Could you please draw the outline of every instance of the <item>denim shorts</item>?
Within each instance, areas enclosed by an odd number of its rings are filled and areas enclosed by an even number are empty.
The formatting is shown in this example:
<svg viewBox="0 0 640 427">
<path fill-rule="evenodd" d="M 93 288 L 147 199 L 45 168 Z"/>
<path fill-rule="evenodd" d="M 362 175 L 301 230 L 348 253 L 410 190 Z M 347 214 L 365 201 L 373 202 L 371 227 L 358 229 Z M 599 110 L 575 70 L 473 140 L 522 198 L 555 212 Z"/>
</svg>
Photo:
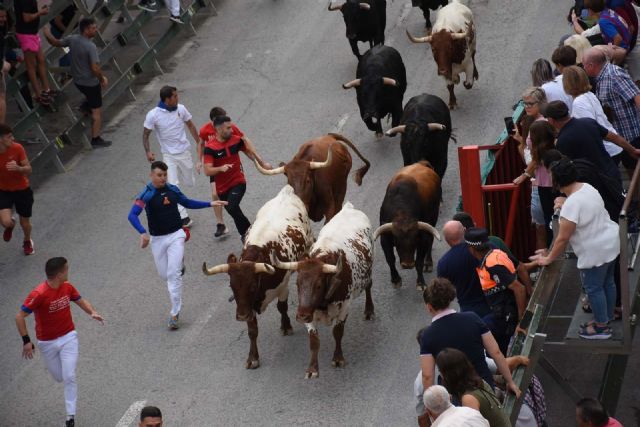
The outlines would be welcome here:
<svg viewBox="0 0 640 427">
<path fill-rule="evenodd" d="M 532 186 L 531 199 L 531 211 L 532 223 L 538 225 L 546 225 L 545 222 L 544 214 L 538 192 L 538 186 Z"/>
</svg>

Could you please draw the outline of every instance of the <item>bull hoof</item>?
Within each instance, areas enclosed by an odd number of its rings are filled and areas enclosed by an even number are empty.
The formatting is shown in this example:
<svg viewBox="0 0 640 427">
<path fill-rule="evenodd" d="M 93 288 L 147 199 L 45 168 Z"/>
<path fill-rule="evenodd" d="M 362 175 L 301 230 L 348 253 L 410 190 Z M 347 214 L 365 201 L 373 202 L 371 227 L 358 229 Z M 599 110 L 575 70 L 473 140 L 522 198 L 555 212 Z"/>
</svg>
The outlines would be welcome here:
<svg viewBox="0 0 640 427">
<path fill-rule="evenodd" d="M 392 286 L 394 289 L 398 289 L 402 287 L 402 280 L 400 279 L 396 281 L 393 281 L 392 279 Z"/>
<path fill-rule="evenodd" d="M 385 135 L 382 133 L 376 132 L 375 135 L 378 140 L 382 138 Z"/>
<path fill-rule="evenodd" d="M 457 107 L 457 103 L 449 103 L 449 109 L 451 110 L 455 110 Z"/>
<path fill-rule="evenodd" d="M 344 358 L 334 358 L 331 363 L 332 367 L 337 368 L 344 368 L 346 362 Z"/>
<path fill-rule="evenodd" d="M 467 84 L 465 81 L 463 84 L 466 90 L 467 89 L 471 89 L 473 87 L 473 83 Z"/>
<path fill-rule="evenodd" d="M 257 369 L 260 365 L 260 364 L 259 360 L 247 360 L 246 365 L 246 369 Z"/>
<path fill-rule="evenodd" d="M 289 335 L 293 335 L 294 332 L 293 331 L 292 327 L 287 327 L 289 328 L 281 328 L 280 330 L 282 335 L 285 336 Z"/>
<path fill-rule="evenodd" d="M 364 317 L 365 320 L 374 320 L 375 318 L 375 314 L 372 310 L 372 312 L 365 312 Z"/>
<path fill-rule="evenodd" d="M 416 286 L 416 290 L 420 292 L 424 292 L 426 285 L 423 283 L 417 283 Z"/>
<path fill-rule="evenodd" d="M 425 264 L 423 268 L 423 272 L 426 272 L 431 273 L 433 270 L 433 265 L 431 264 Z"/>
<path fill-rule="evenodd" d="M 318 371 L 314 370 L 307 370 L 305 374 L 305 379 L 309 379 L 318 378 L 319 376 L 319 375 Z"/>
</svg>

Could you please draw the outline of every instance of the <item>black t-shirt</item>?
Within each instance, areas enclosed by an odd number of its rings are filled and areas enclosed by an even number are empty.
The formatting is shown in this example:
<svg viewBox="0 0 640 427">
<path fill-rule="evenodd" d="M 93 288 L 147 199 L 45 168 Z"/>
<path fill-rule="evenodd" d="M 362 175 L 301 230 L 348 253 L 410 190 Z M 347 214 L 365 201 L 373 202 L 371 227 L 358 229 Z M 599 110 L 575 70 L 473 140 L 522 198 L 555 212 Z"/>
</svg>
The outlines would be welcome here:
<svg viewBox="0 0 640 427">
<path fill-rule="evenodd" d="M 157 189 L 147 187 L 138 198 L 144 201 L 150 235 L 154 236 L 158 236 L 170 234 L 182 228 L 182 221 L 179 214 L 178 205 L 182 198 L 184 197 L 175 186 L 167 186 Z"/>
<path fill-rule="evenodd" d="M 62 23 L 66 28 L 75 16 L 77 10 L 76 6 L 72 4 L 64 9 L 60 14 Z M 55 22 L 55 18 L 48 22 L 60 32 L 64 31 L 64 29 L 58 28 Z"/>
<path fill-rule="evenodd" d="M 441 350 L 445 348 L 454 348 L 463 352 L 471 362 L 479 376 L 493 386 L 494 382 L 490 371 L 486 363 L 484 346 L 482 340 L 482 336 L 490 331 L 479 316 L 472 312 L 463 312 L 450 314 L 440 318 L 434 322 L 423 332 L 420 342 L 420 355 L 432 355 L 435 359 Z"/>
<path fill-rule="evenodd" d="M 14 0 L 14 7 L 16 19 L 15 29 L 16 27 L 16 33 L 23 34 L 37 34 L 39 29 L 39 18 L 29 22 L 25 22 L 23 18 L 23 13 L 37 13 L 38 9 L 37 0 Z"/>
<path fill-rule="evenodd" d="M 604 202 L 605 208 L 609 214 L 612 221 L 618 222 L 621 209 L 625 199 L 622 186 L 620 182 L 598 171 L 592 163 L 583 159 L 578 159 L 573 162 L 577 172 L 577 181 L 588 183 L 598 191 Z"/>
<path fill-rule="evenodd" d="M 591 118 L 571 118 L 558 133 L 556 148 L 563 154 L 572 159 L 585 159 L 594 164 L 599 171 L 616 180 L 620 180 L 620 173 L 614 162 L 610 157 L 604 148 L 603 139 L 609 131 Z"/>
</svg>

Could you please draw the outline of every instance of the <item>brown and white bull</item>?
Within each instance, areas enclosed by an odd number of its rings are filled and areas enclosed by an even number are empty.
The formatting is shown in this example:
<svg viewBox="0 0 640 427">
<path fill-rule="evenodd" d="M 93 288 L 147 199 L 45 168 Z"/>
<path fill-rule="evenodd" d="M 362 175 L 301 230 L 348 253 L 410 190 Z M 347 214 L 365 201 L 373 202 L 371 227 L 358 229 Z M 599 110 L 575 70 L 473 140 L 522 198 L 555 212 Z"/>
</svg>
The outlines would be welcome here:
<svg viewBox="0 0 640 427">
<path fill-rule="evenodd" d="M 306 142 L 302 145 L 295 156 L 289 162 L 271 170 L 264 169 L 256 162 L 257 169 L 264 175 L 272 175 L 285 174 L 289 184 L 294 188 L 295 192 L 304 202 L 312 221 L 318 222 L 324 217 L 327 223 L 340 210 L 346 193 L 348 176 L 352 165 L 352 159 L 349 151 L 349 147 L 366 164 L 355 172 L 354 179 L 357 185 L 361 185 L 362 179 L 370 167 L 370 163 L 347 138 L 339 134 L 329 133 L 329 134 Z"/>
<path fill-rule="evenodd" d="M 437 65 L 438 75 L 442 76 L 446 81 L 449 94 L 449 108 L 454 109 L 457 105 L 454 89 L 454 84 L 460 83 L 460 73 L 464 72 L 466 77 L 464 84 L 465 89 L 472 89 L 473 81 L 478 79 L 478 73 L 475 62 L 476 44 L 473 15 L 470 9 L 458 0 L 452 0 L 452 2 L 441 9 L 433 26 L 431 35 L 423 37 L 414 37 L 407 29 L 407 34 L 410 40 L 415 43 L 430 43 L 434 59 Z"/>
<path fill-rule="evenodd" d="M 233 254 L 228 255 L 227 263 L 210 268 L 204 262 L 203 270 L 206 275 L 212 275 L 220 273 L 229 273 L 230 285 L 237 305 L 236 312 L 236 320 L 247 322 L 250 345 L 249 355 L 246 364 L 246 369 L 256 369 L 260 364 L 257 343 L 258 330 L 257 315 L 263 313 L 272 300 L 277 299 L 277 308 L 281 315 L 281 331 L 283 335 L 292 335 L 292 327 L 288 313 L 288 286 L 290 271 L 274 268 L 270 263 L 270 253 L 275 253 L 279 259 L 291 262 L 299 260 L 307 251 L 313 242 L 313 236 L 306 208 L 300 198 L 296 196 L 291 186 L 285 185 L 276 197 L 270 200 L 258 211 L 256 219 L 248 231 L 240 260 Z"/>
<path fill-rule="evenodd" d="M 318 377 L 318 354 L 320 343 L 317 328 L 318 322 L 333 326 L 333 334 L 336 345 L 331 366 L 342 367 L 345 363 L 341 343 L 351 301 L 364 291 L 366 295 L 365 312 L 365 319 L 370 320 L 374 314 L 374 306 L 371 298 L 373 250 L 372 227 L 367 216 L 348 202 L 322 229 L 316 242 L 311 249 L 310 257 L 298 262 L 282 262 L 277 255 L 272 256 L 272 264 L 281 269 L 297 271 L 298 306 L 296 319 L 306 325 L 309 335 L 311 358 L 305 377 L 309 378 Z"/>
</svg>

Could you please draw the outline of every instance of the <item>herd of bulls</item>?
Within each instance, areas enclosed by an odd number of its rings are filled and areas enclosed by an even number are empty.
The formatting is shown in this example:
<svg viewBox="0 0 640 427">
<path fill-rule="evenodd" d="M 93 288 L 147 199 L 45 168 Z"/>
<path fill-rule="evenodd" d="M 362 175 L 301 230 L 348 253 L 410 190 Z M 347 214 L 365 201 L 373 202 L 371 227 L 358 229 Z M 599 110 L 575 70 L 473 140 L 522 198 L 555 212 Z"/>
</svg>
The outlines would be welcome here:
<svg viewBox="0 0 640 427">
<path fill-rule="evenodd" d="M 404 165 L 390 180 L 380 211 L 380 226 L 374 231 L 368 217 L 348 202 L 343 205 L 352 164 L 351 150 L 365 163 L 353 176 L 359 186 L 371 164 L 346 137 L 331 133 L 304 143 L 290 161 L 274 169 L 266 170 L 256 163 L 257 169 L 264 175 L 285 174 L 287 183 L 278 194 L 261 208 L 247 234 L 240 257 L 230 253 L 226 263 L 210 267 L 203 263 L 203 272 L 208 275 L 227 273 L 236 303 L 236 319 L 247 323 L 250 347 L 246 368 L 255 370 L 260 364 L 257 345 L 258 327 L 257 318 L 274 299 L 281 316 L 281 333 L 286 336 L 292 332 L 288 309 L 289 278 L 292 272 L 297 271 L 298 301 L 296 319 L 305 324 L 309 334 L 311 357 L 306 378 L 318 377 L 319 323 L 332 325 L 335 345 L 332 366 L 344 366 L 341 342 L 351 301 L 365 290 L 365 319 L 372 319 L 374 312 L 371 291 L 374 241 L 379 238 L 389 267 L 393 287 L 401 287 L 401 279 L 395 264 L 395 251 L 403 269 L 416 269 L 418 289 L 425 287 L 423 272 L 432 269 L 431 250 L 434 238 L 441 239 L 436 229 L 441 198 L 441 182 L 447 167 L 448 140 L 452 138 L 450 109 L 456 105 L 452 86 L 459 81 L 458 72 L 466 71 L 465 87 L 470 88 L 477 75 L 475 68 L 475 36 L 471 11 L 457 0 L 443 7 L 432 28 L 428 16 L 429 6 L 433 9 L 447 1 L 423 0 L 422 5 L 431 35 L 421 38 L 409 37 L 415 42 L 431 43 L 439 74 L 451 84 L 449 105 L 436 96 L 425 94 L 412 97 L 402 109 L 403 96 L 407 85 L 405 68 L 399 53 L 391 47 L 383 45 L 386 8 L 386 0 L 348 0 L 342 5 L 329 4 L 329 11 L 340 10 L 343 14 L 352 50 L 359 60 L 355 80 L 343 85 L 344 89 L 355 88 L 361 115 L 368 128 L 382 136 L 381 119 L 390 113 L 393 127 L 385 133 L 389 136 L 401 135 L 401 149 Z M 316 240 L 311 229 L 311 221 L 322 221 L 326 222 Z M 358 50 L 357 41 L 370 42 L 371 48 L 361 56 Z"/>
</svg>

